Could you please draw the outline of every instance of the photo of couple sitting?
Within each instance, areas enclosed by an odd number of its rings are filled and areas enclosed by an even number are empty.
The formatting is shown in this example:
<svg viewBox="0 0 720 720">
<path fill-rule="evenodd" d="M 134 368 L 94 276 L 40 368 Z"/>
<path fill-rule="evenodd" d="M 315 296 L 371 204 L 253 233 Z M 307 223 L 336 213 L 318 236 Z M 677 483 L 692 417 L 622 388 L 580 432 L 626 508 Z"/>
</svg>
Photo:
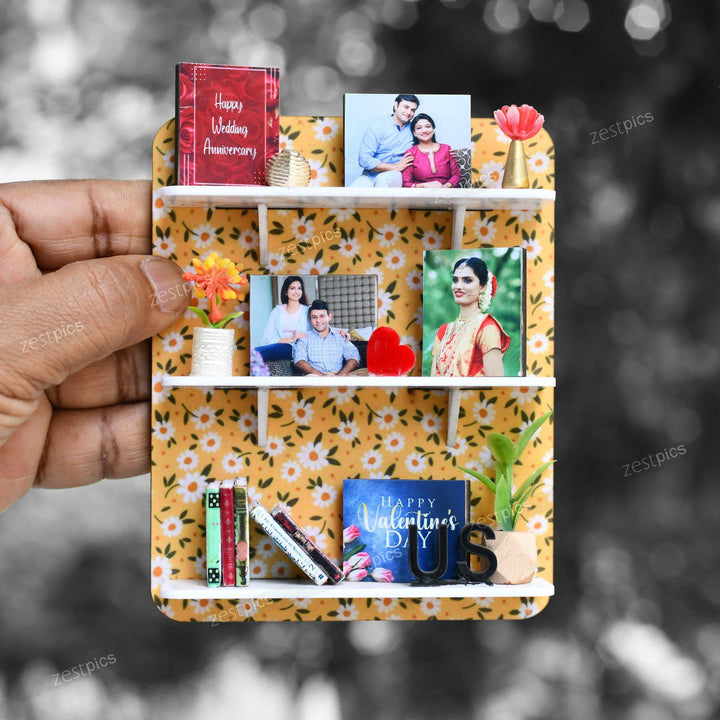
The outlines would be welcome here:
<svg viewBox="0 0 720 720">
<path fill-rule="evenodd" d="M 323 376 L 343 376 L 357 371 L 364 362 L 359 348 L 365 345 L 374 326 L 355 330 L 353 339 L 347 330 L 333 326 L 333 313 L 329 302 L 318 297 L 310 302 L 303 277 L 298 276 L 288 276 L 283 279 L 279 294 L 279 300 L 268 316 L 258 343 L 252 345 L 274 375 L 301 374 Z M 358 296 L 358 291 L 352 287 L 353 278 L 349 276 L 335 277 L 329 292 L 342 308 L 341 313 L 347 320 L 352 311 L 349 303 L 343 302 L 343 297 Z M 251 306 L 254 297 L 262 303 L 261 296 L 267 292 L 265 287 L 259 288 L 260 279 L 252 278 L 250 283 L 256 280 L 255 294 L 251 283 Z M 316 280 L 313 289 L 315 296 L 321 291 Z M 367 291 L 368 302 L 374 302 Z M 251 336 L 255 334 L 251 326 Z M 278 278 L 261 278 L 266 280 Z"/>
<path fill-rule="evenodd" d="M 346 148 L 350 148 L 348 157 L 357 157 L 357 164 L 352 168 L 346 167 L 346 178 L 351 187 L 414 188 L 453 188 L 461 185 L 462 172 L 452 148 L 447 140 L 451 135 L 464 150 L 470 147 L 470 113 L 469 96 L 427 96 L 428 112 L 419 111 L 422 101 L 414 94 L 398 94 L 392 103 L 392 113 L 386 113 L 362 128 L 362 135 L 357 110 L 359 106 L 366 105 L 365 118 L 383 96 L 367 95 L 346 95 Z M 443 134 L 436 126 L 436 120 L 429 112 L 432 107 L 434 114 L 440 113 L 444 119 Z M 355 155 L 352 148 L 359 137 L 359 144 Z M 448 115 L 454 115 L 452 125 L 447 121 Z M 462 112 L 455 112 L 459 106 Z"/>
</svg>

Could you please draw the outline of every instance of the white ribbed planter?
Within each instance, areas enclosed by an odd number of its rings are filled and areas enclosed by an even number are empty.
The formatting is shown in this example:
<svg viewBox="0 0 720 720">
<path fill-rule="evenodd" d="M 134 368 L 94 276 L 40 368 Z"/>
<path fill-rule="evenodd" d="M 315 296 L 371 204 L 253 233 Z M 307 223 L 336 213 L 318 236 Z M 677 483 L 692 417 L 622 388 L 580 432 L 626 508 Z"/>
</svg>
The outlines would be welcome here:
<svg viewBox="0 0 720 720">
<path fill-rule="evenodd" d="M 235 332 L 233 328 L 222 328 L 194 327 L 193 335 L 191 375 L 232 375 L 233 367 L 233 356 L 236 349 L 235 338 Z"/>
</svg>

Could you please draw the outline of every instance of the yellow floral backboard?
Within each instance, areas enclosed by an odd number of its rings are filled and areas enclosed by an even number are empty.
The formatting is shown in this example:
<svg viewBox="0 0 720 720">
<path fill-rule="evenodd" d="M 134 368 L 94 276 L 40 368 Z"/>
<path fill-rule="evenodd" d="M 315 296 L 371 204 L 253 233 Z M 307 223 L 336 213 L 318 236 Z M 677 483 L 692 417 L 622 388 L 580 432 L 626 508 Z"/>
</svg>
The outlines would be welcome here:
<svg viewBox="0 0 720 720">
<path fill-rule="evenodd" d="M 344 478 L 469 479 L 457 466 L 492 472 L 492 459 L 484 438 L 493 430 L 517 437 L 528 424 L 554 406 L 552 388 L 525 387 L 463 390 L 456 444 L 449 448 L 445 441 L 448 395 L 446 391 L 337 388 L 270 391 L 267 446 L 258 447 L 257 396 L 255 390 L 163 388 L 163 374 L 186 375 L 190 372 L 192 329 L 201 321 L 188 311 L 183 319 L 153 339 L 151 592 L 156 605 L 168 616 L 180 621 L 224 622 L 256 620 L 503 619 L 532 617 L 547 605 L 546 597 L 229 600 L 162 598 L 160 588 L 167 579 L 205 578 L 204 492 L 208 480 L 248 476 L 250 497 L 269 507 L 281 502 L 322 549 L 339 562 L 342 554 L 342 482 Z M 247 274 L 375 274 L 378 279 L 378 323 L 392 326 L 419 357 L 412 374 L 421 375 L 423 250 L 451 248 L 452 213 L 444 210 L 334 209 L 269 210 L 268 221 L 270 244 L 269 265 L 259 266 L 258 211 L 247 209 L 165 208 L 158 189 L 174 183 L 174 120 L 159 130 L 153 146 L 153 192 L 154 254 L 170 258 L 187 271 L 194 257 L 205 257 L 214 250 L 236 262 Z M 551 378 L 554 373 L 554 205 L 536 211 L 467 211 L 462 247 L 521 246 L 526 250 L 526 374 Z M 313 186 L 343 185 L 342 118 L 329 117 L 281 117 L 281 148 L 294 148 L 310 160 Z M 552 582 L 553 514 L 553 470 L 549 467 L 517 526 L 537 534 L 539 578 Z M 492 119 L 473 119 L 473 179 L 499 188 L 508 144 Z M 295 578 L 299 573 L 281 551 L 251 526 L 251 578 Z M 533 188 L 554 188 L 554 147 L 545 130 L 525 144 Z M 522 458 L 526 474 L 553 457 L 553 424 L 549 423 L 536 435 Z M 233 321 L 237 341 L 234 374 L 249 375 L 249 306 L 244 300 L 244 314 Z M 471 480 L 471 520 L 493 524 L 493 498 L 481 482 Z"/>
</svg>

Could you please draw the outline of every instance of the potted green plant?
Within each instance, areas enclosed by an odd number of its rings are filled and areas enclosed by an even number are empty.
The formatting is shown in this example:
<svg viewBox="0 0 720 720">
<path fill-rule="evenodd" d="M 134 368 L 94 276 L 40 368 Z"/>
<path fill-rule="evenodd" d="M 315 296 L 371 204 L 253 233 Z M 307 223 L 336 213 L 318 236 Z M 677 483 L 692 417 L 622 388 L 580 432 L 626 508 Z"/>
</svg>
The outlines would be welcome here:
<svg viewBox="0 0 720 720">
<path fill-rule="evenodd" d="M 543 424 L 553 414 L 552 410 L 538 418 L 524 430 L 516 443 L 502 433 L 490 433 L 487 438 L 487 443 L 495 461 L 495 480 L 491 479 L 480 472 L 463 467 L 458 468 L 480 481 L 492 491 L 495 497 L 494 510 L 497 527 L 494 540 L 486 539 L 485 545 L 497 555 L 498 565 L 496 572 L 490 579 L 497 584 L 519 584 L 531 581 L 537 568 L 537 546 L 534 532 L 517 531 L 516 526 L 524 505 L 540 485 L 540 476 L 555 460 L 545 463 L 532 472 L 518 488 L 513 492 L 514 468 L 531 439 Z"/>
</svg>

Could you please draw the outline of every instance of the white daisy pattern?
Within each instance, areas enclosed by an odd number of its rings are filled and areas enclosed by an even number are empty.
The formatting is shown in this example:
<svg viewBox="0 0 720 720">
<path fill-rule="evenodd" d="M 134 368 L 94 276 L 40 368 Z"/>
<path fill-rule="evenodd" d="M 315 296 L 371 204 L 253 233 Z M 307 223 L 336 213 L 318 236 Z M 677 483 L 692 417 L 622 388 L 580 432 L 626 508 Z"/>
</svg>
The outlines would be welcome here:
<svg viewBox="0 0 720 720">
<path fill-rule="evenodd" d="M 451 456 L 456 457 L 462 456 L 467 450 L 469 446 L 466 437 L 461 437 L 456 439 L 456 443 L 452 448 L 448 447 L 447 451 Z"/>
<path fill-rule="evenodd" d="M 291 483 L 296 482 L 303 475 L 302 467 L 298 462 L 290 460 L 284 463 L 280 472 L 281 476 L 286 482 Z"/>
<path fill-rule="evenodd" d="M 421 421 L 421 426 L 425 432 L 431 435 L 438 433 L 442 425 L 442 420 L 436 413 L 427 413 Z"/>
<path fill-rule="evenodd" d="M 272 274 L 276 274 L 284 271 L 287 264 L 286 257 L 284 253 L 270 253 L 268 256 L 268 267 Z"/>
<path fill-rule="evenodd" d="M 474 403 L 473 410 L 473 415 L 477 420 L 481 426 L 487 426 L 491 425 L 495 418 L 496 411 L 493 403 L 491 403 L 484 399 Z"/>
<path fill-rule="evenodd" d="M 349 219 L 353 216 L 355 212 L 353 209 L 341 208 L 329 208 L 329 214 L 335 217 L 337 221 L 342 222 Z"/>
<path fill-rule="evenodd" d="M 204 430 L 215 424 L 215 410 L 209 406 L 201 406 L 193 411 L 193 414 L 191 420 L 197 430 Z"/>
<path fill-rule="evenodd" d="M 202 224 L 191 230 L 191 235 L 192 241 L 196 249 L 201 250 L 209 249 L 216 239 L 216 228 L 209 224 Z"/>
<path fill-rule="evenodd" d="M 162 421 L 153 426 L 153 434 L 157 437 L 165 441 L 168 441 L 174 438 L 175 434 L 175 428 L 172 422 L 168 421 Z"/>
<path fill-rule="evenodd" d="M 404 435 L 398 432 L 387 434 L 383 441 L 386 450 L 391 453 L 398 452 L 405 446 L 406 441 Z"/>
<path fill-rule="evenodd" d="M 540 254 L 542 250 L 541 244 L 538 239 L 534 238 L 529 238 L 523 241 L 523 246 L 526 251 L 526 256 L 528 260 L 533 260 L 537 258 Z"/>
<path fill-rule="evenodd" d="M 293 141 L 288 136 L 284 134 L 279 134 L 279 153 L 286 149 L 291 150 L 293 149 Z"/>
<path fill-rule="evenodd" d="M 484 187 L 489 188 L 501 188 L 504 172 L 504 166 L 501 162 L 491 161 L 482 165 L 480 169 L 480 179 Z"/>
<path fill-rule="evenodd" d="M 535 333 L 529 338 L 528 345 L 529 352 L 532 354 L 541 355 L 547 351 L 549 345 L 549 341 L 547 337 L 544 333 Z"/>
<path fill-rule="evenodd" d="M 304 216 L 299 216 L 301 217 L 294 218 L 291 222 L 292 231 L 296 237 L 312 236 L 315 231 L 315 226 L 313 221 Z"/>
<path fill-rule="evenodd" d="M 314 488 L 311 493 L 313 499 L 313 503 L 315 506 L 323 508 L 331 506 L 337 498 L 338 494 L 337 488 L 331 485 L 321 485 Z"/>
<path fill-rule="evenodd" d="M 192 600 L 189 602 L 189 606 L 193 609 L 195 614 L 202 615 L 206 614 L 213 606 L 213 600 L 206 598 L 202 598 L 204 599 Z"/>
<path fill-rule="evenodd" d="M 490 243 L 494 238 L 497 231 L 494 221 L 490 221 L 486 218 L 484 218 L 474 222 L 473 229 L 474 235 L 484 243 Z"/>
<path fill-rule="evenodd" d="M 230 452 L 223 457 L 221 461 L 221 465 L 226 472 L 232 474 L 236 474 L 243 468 L 240 457 L 235 452 Z"/>
<path fill-rule="evenodd" d="M 366 452 L 361 458 L 361 463 L 364 469 L 365 469 L 369 472 L 378 472 L 381 466 L 382 466 L 383 460 L 381 453 L 373 449 Z"/>
<path fill-rule="evenodd" d="M 199 443 L 202 450 L 206 452 L 216 452 L 220 450 L 222 443 L 222 438 L 217 432 L 211 432 L 206 434 L 200 439 Z"/>
<path fill-rule="evenodd" d="M 161 527 L 163 534 L 168 537 L 177 537 L 182 531 L 183 522 L 176 516 L 169 516 L 162 522 Z"/>
<path fill-rule="evenodd" d="M 416 268 L 407 274 L 405 278 L 406 283 L 411 290 L 422 290 L 423 286 L 423 277 L 422 270 Z"/>
<path fill-rule="evenodd" d="M 308 186 L 322 186 L 328 184 L 329 180 L 329 169 L 327 165 L 322 163 L 318 160 L 312 158 L 308 158 L 308 163 L 310 167 L 310 181 L 308 182 Z"/>
<path fill-rule="evenodd" d="M 164 204 L 163 200 L 160 193 L 160 189 L 152 191 L 152 216 L 154 221 L 162 219 L 166 217 L 168 213 L 168 210 Z"/>
<path fill-rule="evenodd" d="M 405 465 L 409 472 L 418 474 L 424 471 L 427 466 L 427 461 L 419 452 L 415 452 L 408 455 L 405 461 Z"/>
<path fill-rule="evenodd" d="M 182 497 L 183 501 L 187 503 L 200 500 L 204 495 L 206 488 L 206 478 L 199 473 L 190 473 L 180 479 L 178 484 L 177 491 Z"/>
<path fill-rule="evenodd" d="M 427 250 L 434 250 L 441 249 L 444 244 L 443 236 L 439 233 L 433 230 L 424 233 L 422 240 L 423 247 Z"/>
<path fill-rule="evenodd" d="M 267 442 L 265 448 L 265 452 L 271 457 L 276 457 L 284 452 L 286 447 L 285 442 L 282 437 L 276 436 L 267 437 Z"/>
<path fill-rule="evenodd" d="M 327 117 L 318 118 L 314 126 L 315 135 L 318 140 L 327 141 L 334 139 L 339 131 L 339 123 L 334 119 Z"/>
<path fill-rule="evenodd" d="M 339 239 L 339 252 L 345 257 L 351 258 L 360 254 L 360 245 L 358 239 L 349 237 Z"/>
<path fill-rule="evenodd" d="M 392 247 L 401 237 L 399 227 L 393 224 L 386 224 L 376 228 L 376 236 L 381 247 Z"/>
<path fill-rule="evenodd" d="M 259 241 L 259 236 L 257 232 L 248 228 L 243 228 L 240 232 L 235 241 L 244 251 L 252 250 L 258 247 Z"/>
<path fill-rule="evenodd" d="M 527 529 L 537 535 L 541 535 L 547 531 L 548 527 L 548 519 L 543 515 L 537 514 L 527 519 Z"/>
<path fill-rule="evenodd" d="M 166 401 L 170 393 L 170 389 L 162 386 L 162 382 L 163 372 L 152 373 L 152 403 L 156 404 Z"/>
<path fill-rule="evenodd" d="M 256 557 L 261 559 L 266 560 L 274 556 L 278 552 L 278 547 L 271 538 L 264 534 L 259 536 L 255 547 L 256 553 Z"/>
<path fill-rule="evenodd" d="M 176 252 L 176 243 L 171 238 L 167 237 L 158 238 L 156 237 L 153 244 L 155 254 L 165 257 L 169 257 Z"/>
<path fill-rule="evenodd" d="M 244 413 L 238 416 L 237 422 L 238 426 L 243 433 L 248 434 L 255 432 L 257 429 L 257 415 L 254 413 L 247 412 L 249 413 Z"/>
<path fill-rule="evenodd" d="M 555 281 L 554 283 L 554 273 L 555 273 L 554 269 L 549 269 L 543 276 L 543 281 L 546 287 L 554 292 Z"/>
<path fill-rule="evenodd" d="M 384 261 L 387 267 L 391 272 L 396 271 L 404 267 L 406 263 L 406 255 L 398 249 L 391 249 L 384 255 Z"/>
<path fill-rule="evenodd" d="M 527 602 L 522 602 L 519 609 L 519 613 L 521 617 L 526 618 L 532 617 L 539 613 L 539 609 L 537 605 L 534 601 L 525 601 Z"/>
<path fill-rule="evenodd" d="M 197 467 L 199 460 L 199 456 L 197 452 L 190 450 L 185 450 L 178 455 L 177 462 L 181 470 L 186 471 L 192 471 Z"/>
<path fill-rule="evenodd" d="M 306 468 L 313 471 L 321 470 L 328 466 L 327 456 L 329 452 L 329 448 L 323 448 L 322 443 L 317 443 L 309 442 L 300 448 L 297 454 L 297 459 L 300 464 Z"/>
<path fill-rule="evenodd" d="M 341 387 L 331 389 L 328 393 L 329 398 L 333 399 L 335 405 L 342 405 L 351 401 L 355 395 L 355 391 L 353 388 Z"/>
<path fill-rule="evenodd" d="M 166 352 L 180 352 L 183 348 L 185 341 L 182 335 L 176 332 L 172 332 L 166 334 L 161 340 L 163 347 Z"/>
<path fill-rule="evenodd" d="M 380 598 L 373 601 L 374 606 L 376 607 L 379 613 L 384 614 L 392 612 L 395 610 L 399 602 L 397 598 L 386 597 L 384 598 Z"/>
<path fill-rule="evenodd" d="M 375 419 L 380 430 L 387 430 L 393 428 L 399 420 L 399 410 L 393 406 L 387 405 L 375 412 Z"/>
<path fill-rule="evenodd" d="M 297 400 L 292 403 L 289 411 L 290 415 L 296 423 L 303 425 L 309 424 L 312 420 L 314 413 L 314 411 L 311 404 L 303 400 Z"/>
<path fill-rule="evenodd" d="M 550 163 L 550 159 L 548 155 L 542 151 L 538 151 L 528 158 L 527 164 L 529 172 L 538 173 L 545 172 L 549 167 Z"/>
<path fill-rule="evenodd" d="M 151 569 L 152 587 L 155 588 L 159 586 L 165 581 L 170 579 L 172 572 L 172 568 L 169 559 L 163 556 L 155 556 L 151 563 Z"/>
<path fill-rule="evenodd" d="M 420 603 L 419 607 L 423 613 L 427 616 L 433 616 L 440 612 L 441 608 L 441 604 L 439 600 L 435 598 L 424 598 Z"/>
<path fill-rule="evenodd" d="M 345 422 L 341 422 L 338 428 L 338 437 L 345 441 L 353 441 L 359 436 L 359 427 L 355 421 L 347 421 Z"/>
<path fill-rule="evenodd" d="M 377 300 L 378 306 L 378 319 L 384 318 L 387 314 L 391 307 L 392 303 L 392 297 L 390 293 L 384 290 L 378 292 Z"/>
<path fill-rule="evenodd" d="M 512 389 L 510 393 L 511 398 L 515 399 L 520 406 L 533 402 L 538 390 L 537 387 L 526 387 L 517 387 Z"/>
<path fill-rule="evenodd" d="M 530 221 L 534 219 L 537 212 L 536 210 L 519 210 L 514 212 L 514 217 L 517 219 L 518 223 L 523 224 Z"/>
<path fill-rule="evenodd" d="M 338 613 L 337 617 L 341 620 L 356 620 L 358 616 L 358 609 L 353 605 L 346 606 L 342 606 L 338 607 Z"/>
<path fill-rule="evenodd" d="M 298 267 L 297 274 L 302 275 L 315 275 L 326 274 L 330 271 L 330 266 L 326 265 L 322 259 L 308 259 L 303 264 Z"/>
</svg>

